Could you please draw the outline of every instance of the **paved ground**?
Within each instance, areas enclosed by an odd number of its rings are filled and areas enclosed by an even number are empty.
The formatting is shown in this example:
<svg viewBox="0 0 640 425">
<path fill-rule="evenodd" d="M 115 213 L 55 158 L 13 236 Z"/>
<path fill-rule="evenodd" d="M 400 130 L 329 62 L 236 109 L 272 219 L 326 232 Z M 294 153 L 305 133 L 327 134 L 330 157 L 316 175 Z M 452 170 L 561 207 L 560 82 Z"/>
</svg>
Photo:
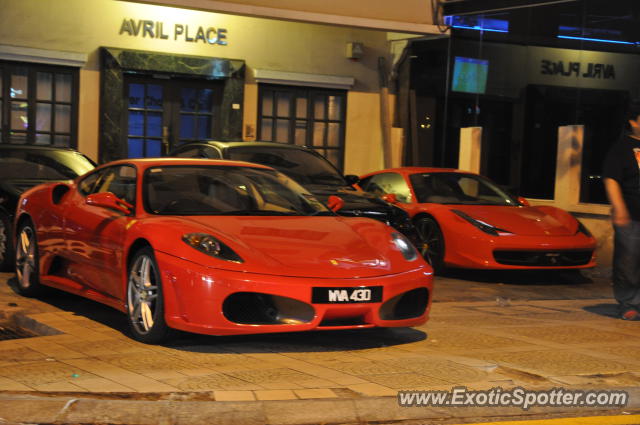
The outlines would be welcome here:
<svg viewBox="0 0 640 425">
<path fill-rule="evenodd" d="M 582 273 L 505 273 L 452 272 L 436 281 L 436 295 L 429 323 L 415 328 L 231 337 L 213 337 L 181 334 L 168 346 L 148 346 L 128 338 L 124 318 L 109 308 L 69 295 L 55 293 L 41 300 L 18 297 L 5 282 L 13 275 L 0 273 L 0 322 L 20 324 L 47 336 L 0 341 L 0 422 L 33 423 L 251 423 L 290 424 L 390 422 L 419 420 L 423 423 L 445 423 L 537 414 L 556 415 L 594 413 L 584 408 L 535 408 L 525 412 L 517 408 L 455 408 L 399 407 L 396 400 L 398 390 L 447 389 L 461 385 L 476 389 L 524 387 L 528 389 L 571 388 L 627 389 L 633 395 L 627 413 L 640 409 L 640 322 L 626 323 L 615 318 L 606 271 L 598 270 Z"/>
</svg>

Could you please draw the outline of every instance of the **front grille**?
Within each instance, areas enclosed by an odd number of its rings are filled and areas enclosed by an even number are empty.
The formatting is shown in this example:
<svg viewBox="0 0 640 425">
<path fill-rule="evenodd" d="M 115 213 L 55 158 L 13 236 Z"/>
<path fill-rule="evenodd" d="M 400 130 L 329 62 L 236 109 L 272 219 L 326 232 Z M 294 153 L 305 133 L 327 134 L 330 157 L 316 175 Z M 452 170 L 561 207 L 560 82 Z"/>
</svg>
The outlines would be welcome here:
<svg viewBox="0 0 640 425">
<path fill-rule="evenodd" d="M 315 313 L 314 309 L 309 305 L 300 301 L 291 298 L 266 294 L 250 292 L 240 292 L 232 294 L 226 298 L 223 304 L 223 314 L 231 322 L 242 324 L 260 324 L 269 325 L 298 324 L 307 323 L 313 320 Z"/>
<path fill-rule="evenodd" d="M 592 257 L 593 251 L 589 250 L 550 251 L 516 251 L 498 250 L 494 252 L 494 258 L 496 262 L 506 265 L 529 266 L 551 267 L 566 266 L 578 266 L 588 264 Z"/>
<path fill-rule="evenodd" d="M 428 305 L 429 297 L 429 291 L 425 288 L 417 288 L 396 296 L 387 301 L 381 306 L 379 314 L 382 320 L 400 320 L 414 318 L 418 317 L 424 314 Z"/>
</svg>

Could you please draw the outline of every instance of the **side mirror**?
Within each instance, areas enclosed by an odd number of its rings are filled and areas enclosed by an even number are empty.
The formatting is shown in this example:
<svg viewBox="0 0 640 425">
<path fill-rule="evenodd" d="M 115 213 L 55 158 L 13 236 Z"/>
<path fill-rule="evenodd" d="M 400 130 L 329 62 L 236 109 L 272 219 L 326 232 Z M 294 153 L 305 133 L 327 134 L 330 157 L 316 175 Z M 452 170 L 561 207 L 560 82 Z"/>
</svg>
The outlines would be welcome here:
<svg viewBox="0 0 640 425">
<path fill-rule="evenodd" d="M 530 204 L 527 199 L 521 196 L 520 195 L 517 199 L 519 203 L 523 206 L 530 206 Z"/>
<path fill-rule="evenodd" d="M 125 214 L 129 214 L 131 212 L 130 209 L 134 207 L 124 200 L 120 199 L 110 192 L 104 192 L 98 193 L 91 194 L 86 197 L 85 202 L 88 205 L 96 206 L 105 208 L 112 209 L 119 211 Z"/>
<path fill-rule="evenodd" d="M 392 204 L 396 204 L 399 203 L 398 198 L 397 200 L 397 195 L 393 193 L 387 193 L 381 197 L 381 199 L 387 202 Z"/>
<path fill-rule="evenodd" d="M 332 195 L 328 198 L 327 205 L 333 212 L 336 212 L 340 210 L 344 205 L 344 200 L 338 196 L 334 195 Z"/>
<path fill-rule="evenodd" d="M 355 184 L 359 183 L 360 180 L 358 176 L 349 174 L 351 175 L 345 175 L 344 178 L 348 185 L 351 186 L 355 185 Z"/>
</svg>

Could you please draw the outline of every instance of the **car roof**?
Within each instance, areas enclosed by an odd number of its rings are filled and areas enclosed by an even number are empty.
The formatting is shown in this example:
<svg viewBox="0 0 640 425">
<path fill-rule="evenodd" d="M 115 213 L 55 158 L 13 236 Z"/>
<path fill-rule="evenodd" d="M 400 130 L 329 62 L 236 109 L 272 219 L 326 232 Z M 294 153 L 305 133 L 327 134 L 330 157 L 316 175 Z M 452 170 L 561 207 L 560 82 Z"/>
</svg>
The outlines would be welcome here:
<svg viewBox="0 0 640 425">
<path fill-rule="evenodd" d="M 209 145 L 218 147 L 223 149 L 236 147 L 240 146 L 245 147 L 263 147 L 274 148 L 295 149 L 315 152 L 306 146 L 302 146 L 285 143 L 264 141 L 227 141 L 207 140 L 205 141 L 189 142 L 182 145 L 179 147 L 197 145 Z"/>
<path fill-rule="evenodd" d="M 0 144 L 0 150 L 29 150 L 52 151 L 59 151 L 72 152 L 81 154 L 80 152 L 72 148 L 64 147 L 49 146 L 33 145 L 28 145 L 6 144 Z"/>
<path fill-rule="evenodd" d="M 273 168 L 268 166 L 242 161 L 189 158 L 168 158 L 131 158 L 118 160 L 103 164 L 98 168 L 103 168 L 116 165 L 136 165 L 140 168 L 144 168 L 144 169 L 155 166 L 203 165 L 208 166 L 216 166 L 214 165 L 237 167 L 247 167 L 273 170 Z"/>
<path fill-rule="evenodd" d="M 429 167 L 424 167 L 409 166 L 403 167 L 390 168 L 369 173 L 365 174 L 364 177 L 378 174 L 391 172 L 400 173 L 410 174 L 429 173 L 437 173 L 450 172 L 454 173 L 477 174 L 475 173 L 463 170 L 451 168 Z"/>
</svg>

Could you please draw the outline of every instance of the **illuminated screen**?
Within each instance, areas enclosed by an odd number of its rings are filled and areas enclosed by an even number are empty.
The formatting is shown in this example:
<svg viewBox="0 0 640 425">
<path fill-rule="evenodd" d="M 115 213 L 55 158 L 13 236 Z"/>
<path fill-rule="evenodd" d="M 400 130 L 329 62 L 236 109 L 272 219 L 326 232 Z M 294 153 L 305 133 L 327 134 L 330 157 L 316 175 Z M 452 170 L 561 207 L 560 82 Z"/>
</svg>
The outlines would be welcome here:
<svg viewBox="0 0 640 425">
<path fill-rule="evenodd" d="M 452 91 L 469 93 L 484 94 L 486 89 L 486 84 L 489 64 L 487 60 L 463 57 L 455 57 L 452 85 Z"/>
</svg>

